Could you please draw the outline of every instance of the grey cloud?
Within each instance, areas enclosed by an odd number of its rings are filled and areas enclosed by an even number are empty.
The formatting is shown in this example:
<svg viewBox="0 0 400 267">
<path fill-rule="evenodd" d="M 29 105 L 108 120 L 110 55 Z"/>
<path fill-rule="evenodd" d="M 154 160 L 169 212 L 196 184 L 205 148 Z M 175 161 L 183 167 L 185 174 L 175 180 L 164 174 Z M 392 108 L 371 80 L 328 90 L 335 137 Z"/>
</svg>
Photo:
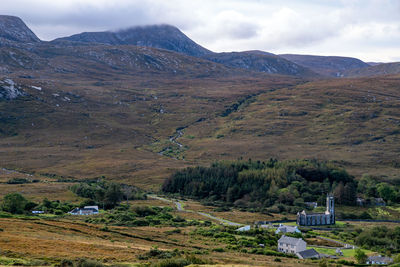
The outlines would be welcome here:
<svg viewBox="0 0 400 267">
<path fill-rule="evenodd" d="M 397 48 L 400 34 L 398 30 L 392 30 L 400 25 L 400 0 L 352 0 L 330 1 L 308 0 L 170 0 L 62 0 L 15 0 L 1 2 L 0 13 L 20 16 L 39 37 L 48 40 L 85 31 L 96 31 L 113 30 L 138 25 L 166 23 L 177 26 L 193 39 L 209 49 L 218 51 L 259 49 L 274 52 L 284 49 L 290 49 L 290 52 L 307 51 L 314 48 L 315 53 L 327 53 L 332 54 L 343 53 L 344 49 L 350 53 L 358 53 L 360 46 L 368 48 L 363 55 L 371 60 L 378 60 L 376 51 L 383 51 L 383 47 L 392 52 L 379 52 L 385 58 L 393 57 L 394 50 L 400 55 L 400 48 Z M 375 27 L 386 25 L 390 31 L 388 35 L 376 33 Z M 280 13 L 281 10 L 292 10 L 292 13 Z M 364 38 L 366 32 L 372 32 L 368 39 Z"/>
</svg>

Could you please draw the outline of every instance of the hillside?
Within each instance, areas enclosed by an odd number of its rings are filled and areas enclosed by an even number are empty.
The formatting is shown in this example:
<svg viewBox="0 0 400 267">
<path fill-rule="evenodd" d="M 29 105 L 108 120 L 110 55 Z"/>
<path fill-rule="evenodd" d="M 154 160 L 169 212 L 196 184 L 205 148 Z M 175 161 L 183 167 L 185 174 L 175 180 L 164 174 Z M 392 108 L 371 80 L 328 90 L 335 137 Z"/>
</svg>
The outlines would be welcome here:
<svg viewBox="0 0 400 267">
<path fill-rule="evenodd" d="M 41 41 L 26 25 L 19 17 L 0 15 L 0 45 L 4 45 L 8 41 L 18 42 L 23 43 L 36 43 Z"/>
<path fill-rule="evenodd" d="M 286 59 L 302 66 L 310 69 L 313 71 L 322 75 L 334 77 L 342 77 L 346 71 L 357 69 L 361 69 L 365 68 L 370 65 L 358 59 L 349 57 L 327 56 L 300 55 L 294 54 L 283 54 L 278 56 L 280 56 Z"/>
<path fill-rule="evenodd" d="M 211 159 L 233 159 L 240 158 L 265 159 L 271 157 L 280 159 L 313 158 L 323 160 L 331 160 L 345 167 L 353 175 L 359 176 L 365 173 L 375 174 L 386 179 L 398 180 L 398 170 L 400 163 L 397 158 L 400 133 L 399 93 L 400 80 L 398 76 L 354 79 L 323 80 L 263 93 L 242 103 L 237 110 L 226 116 L 221 116 L 186 129 L 185 134 L 193 137 L 180 139 L 179 141 L 191 148 L 184 154 L 186 159 L 206 163 Z"/>
<path fill-rule="evenodd" d="M 250 51 L 246 52 L 241 52 L 219 53 L 209 54 L 202 57 L 214 62 L 222 64 L 229 67 L 238 68 L 267 73 L 274 74 L 279 74 L 295 76 L 306 77 L 315 77 L 319 75 L 310 70 L 306 68 L 296 64 L 283 58 L 266 52 L 258 51 Z"/>
<path fill-rule="evenodd" d="M 373 173 L 385 179 L 397 178 L 400 163 L 397 159 L 399 134 L 398 91 L 400 81 L 398 77 L 380 77 L 356 79 L 318 80 L 307 82 L 303 77 L 314 77 L 314 73 L 277 56 L 258 51 L 212 54 L 207 60 L 172 51 L 142 46 L 98 44 L 60 40 L 56 42 L 37 42 L 28 48 L 3 46 L 0 50 L 1 74 L 0 127 L 1 167 L 39 173 L 45 175 L 70 177 L 79 179 L 104 176 L 148 189 L 158 190 L 164 179 L 177 168 L 210 163 L 217 159 L 253 158 L 263 160 L 273 157 L 281 159 L 312 158 L 335 161 L 346 168 L 352 176 Z M 286 73 L 292 76 L 274 75 L 269 73 Z M 222 61 L 223 65 L 212 61 Z"/>
<path fill-rule="evenodd" d="M 386 75 L 390 75 L 399 74 L 400 72 L 400 64 L 399 62 L 396 62 L 392 63 L 385 63 L 373 65 L 369 67 L 361 69 L 356 69 L 347 71 L 343 74 L 347 77 L 368 77 Z"/>
</svg>

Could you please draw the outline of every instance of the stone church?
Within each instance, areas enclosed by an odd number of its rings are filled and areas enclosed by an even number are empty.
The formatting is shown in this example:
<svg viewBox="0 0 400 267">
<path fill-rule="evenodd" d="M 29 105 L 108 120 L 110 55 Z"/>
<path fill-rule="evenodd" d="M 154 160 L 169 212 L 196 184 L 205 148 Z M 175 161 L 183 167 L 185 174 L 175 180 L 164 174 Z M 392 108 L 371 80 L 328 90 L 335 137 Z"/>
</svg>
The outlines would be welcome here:
<svg viewBox="0 0 400 267">
<path fill-rule="evenodd" d="M 328 195 L 326 201 L 326 211 L 323 213 L 307 213 L 304 209 L 302 212 L 298 212 L 297 215 L 297 224 L 303 226 L 325 225 L 330 225 L 335 224 L 335 215 L 334 198 L 332 195 Z"/>
</svg>

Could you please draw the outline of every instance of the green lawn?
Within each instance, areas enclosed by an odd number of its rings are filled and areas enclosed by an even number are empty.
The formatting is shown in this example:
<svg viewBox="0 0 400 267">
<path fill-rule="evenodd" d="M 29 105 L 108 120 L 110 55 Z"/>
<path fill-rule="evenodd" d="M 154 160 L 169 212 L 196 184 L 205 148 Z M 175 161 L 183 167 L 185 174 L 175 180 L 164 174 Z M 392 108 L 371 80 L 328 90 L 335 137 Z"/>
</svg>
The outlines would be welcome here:
<svg viewBox="0 0 400 267">
<path fill-rule="evenodd" d="M 317 248 L 312 246 L 309 246 L 308 249 L 310 248 L 314 248 L 317 252 L 330 255 L 335 255 L 336 253 L 336 249 L 321 248 Z M 354 258 L 355 252 L 357 250 L 353 249 L 341 249 L 341 250 L 343 253 L 343 257 L 350 258 Z M 373 251 L 362 249 L 362 251 L 368 255 L 373 254 Z"/>
</svg>

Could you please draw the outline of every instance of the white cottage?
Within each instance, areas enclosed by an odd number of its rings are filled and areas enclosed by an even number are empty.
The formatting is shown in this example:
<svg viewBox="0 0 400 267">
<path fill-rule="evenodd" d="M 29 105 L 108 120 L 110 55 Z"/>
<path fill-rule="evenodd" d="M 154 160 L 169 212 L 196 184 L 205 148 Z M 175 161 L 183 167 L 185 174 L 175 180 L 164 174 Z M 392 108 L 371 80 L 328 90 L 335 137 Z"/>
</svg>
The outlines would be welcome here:
<svg viewBox="0 0 400 267">
<path fill-rule="evenodd" d="M 281 233 L 285 234 L 286 233 L 301 233 L 301 232 L 298 228 L 297 226 L 292 226 L 280 224 L 276 231 L 275 230 L 275 234 Z"/>
<path fill-rule="evenodd" d="M 307 244 L 303 239 L 299 238 L 294 238 L 283 235 L 278 241 L 278 251 L 289 254 L 296 254 L 299 252 L 306 250 Z"/>
<path fill-rule="evenodd" d="M 387 265 L 393 263 L 393 259 L 392 258 L 379 255 L 377 256 L 372 256 L 368 257 L 366 264 L 373 265 Z"/>
</svg>

